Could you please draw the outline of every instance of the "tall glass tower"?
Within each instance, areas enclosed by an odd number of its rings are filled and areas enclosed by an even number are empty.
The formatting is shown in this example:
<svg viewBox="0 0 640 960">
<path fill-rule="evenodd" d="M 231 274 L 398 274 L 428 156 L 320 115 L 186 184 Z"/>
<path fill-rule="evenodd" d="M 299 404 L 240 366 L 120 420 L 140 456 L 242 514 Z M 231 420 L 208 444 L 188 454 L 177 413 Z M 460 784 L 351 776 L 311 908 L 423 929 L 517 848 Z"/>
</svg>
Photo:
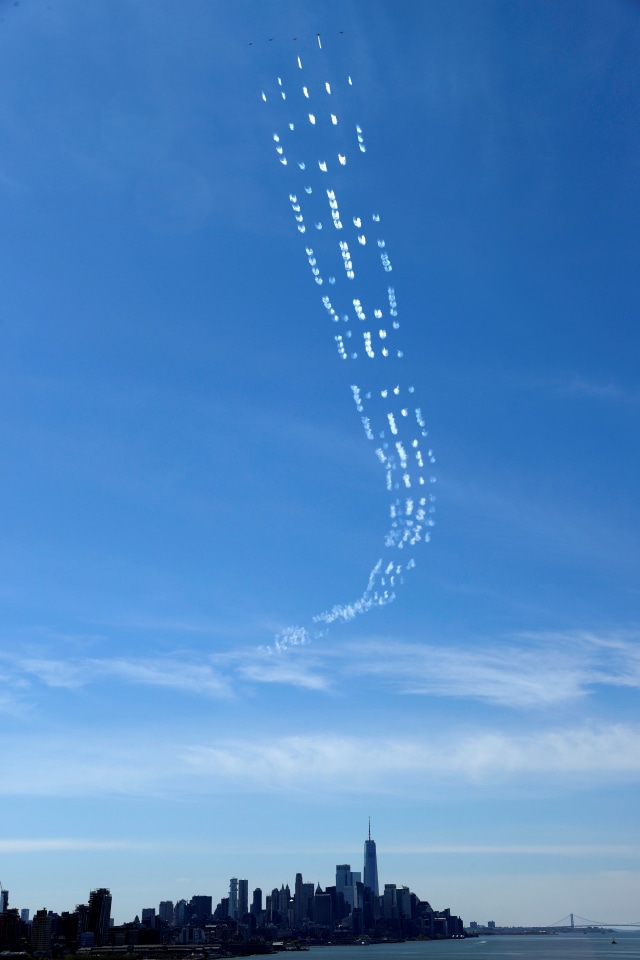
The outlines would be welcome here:
<svg viewBox="0 0 640 960">
<path fill-rule="evenodd" d="M 110 890 L 106 888 L 99 888 L 90 892 L 88 914 L 88 931 L 94 933 L 94 944 L 99 947 L 107 945 L 110 926 L 110 916 L 112 900 Z"/>
<path fill-rule="evenodd" d="M 364 870 L 363 874 L 364 880 L 364 887 L 370 889 L 377 898 L 379 895 L 379 890 L 377 864 L 376 843 L 371 839 L 370 822 L 370 817 L 369 822 L 368 838 L 365 842 L 364 847 Z"/>
</svg>

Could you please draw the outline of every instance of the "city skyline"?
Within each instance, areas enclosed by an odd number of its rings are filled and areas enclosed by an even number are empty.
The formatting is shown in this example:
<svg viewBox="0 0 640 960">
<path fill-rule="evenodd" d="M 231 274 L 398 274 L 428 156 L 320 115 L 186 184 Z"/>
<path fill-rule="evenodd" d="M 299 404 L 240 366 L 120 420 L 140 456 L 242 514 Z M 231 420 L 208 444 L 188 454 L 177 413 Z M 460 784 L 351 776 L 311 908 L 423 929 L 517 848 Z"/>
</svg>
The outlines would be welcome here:
<svg viewBox="0 0 640 960">
<path fill-rule="evenodd" d="M 228 919 L 241 922 L 247 914 L 269 916 L 271 909 L 286 913 L 289 908 L 293 927 L 301 925 L 306 915 L 297 912 L 303 900 L 331 889 L 342 896 L 349 912 L 362 908 L 363 891 L 367 889 L 381 901 L 381 917 L 385 915 L 385 903 L 388 916 L 395 915 L 395 890 L 414 893 L 409 885 L 403 883 L 385 882 L 379 893 L 376 845 L 371 836 L 371 818 L 368 818 L 368 837 L 364 840 L 363 871 L 352 870 L 349 863 L 336 864 L 333 879 L 335 886 L 325 884 L 324 891 L 319 881 L 303 881 L 303 874 L 297 871 L 294 884 L 284 881 L 267 893 L 268 887 L 254 887 L 249 905 L 249 879 L 233 877 L 228 881 L 227 896 L 222 895 L 216 906 L 215 894 L 194 894 L 174 900 L 160 900 L 158 906 L 139 907 L 132 916 L 115 918 L 111 913 L 112 905 L 111 890 L 104 888 L 91 889 L 88 905 L 74 907 L 87 913 L 82 929 L 100 931 L 95 937 L 95 946 L 106 943 L 110 915 L 112 924 L 130 924 L 134 920 L 155 929 L 155 917 L 172 927 L 196 924 L 196 915 L 201 924 Z M 531 926 L 549 927 L 570 919 L 570 927 L 574 926 L 574 914 L 570 911 L 558 921 L 527 924 L 508 924 L 494 921 L 454 920 L 468 930 Z M 638 926 L 636 921 L 626 922 L 579 917 L 583 926 Z M 9 908 L 9 890 L 0 885 L 0 914 Z M 29 923 L 31 910 L 21 906 L 19 912 L 23 922 Z M 33 918 L 47 916 L 47 907 L 33 909 Z M 386 900 L 393 889 L 393 908 Z M 441 905 L 435 907 L 437 915 L 444 916 Z M 84 945 L 94 945 L 94 939 Z M 423 902 L 430 906 L 426 897 Z"/>
<path fill-rule="evenodd" d="M 379 896 L 377 858 L 375 841 L 371 838 L 371 818 L 368 817 L 368 835 L 364 842 L 363 866 L 361 871 L 351 871 L 350 864 L 336 865 L 334 879 L 337 890 L 343 893 L 351 908 L 358 905 L 354 900 L 354 886 L 361 883 L 362 887 L 370 889 L 375 896 Z M 249 912 L 249 882 L 247 878 L 231 877 L 228 883 L 227 899 L 229 919 L 239 920 Z M 103 904 L 108 902 L 108 912 L 111 916 L 112 898 L 107 888 L 96 888 L 91 891 L 89 902 L 91 913 L 91 928 L 104 927 L 104 922 L 99 920 Z M 158 918 L 168 920 L 168 915 L 163 917 L 163 908 L 171 907 L 171 922 L 178 922 L 175 912 L 179 903 L 186 904 L 187 900 L 183 898 L 175 901 L 169 900 L 160 900 L 158 906 Z M 0 883 L 0 914 L 9 907 L 9 890 Z M 196 894 L 189 897 L 189 902 L 193 903 L 199 900 L 208 900 L 211 913 L 212 895 L 200 896 Z M 299 896 L 301 892 L 297 885 L 302 883 L 302 874 L 297 871 L 294 892 Z M 255 894 L 262 894 L 262 887 L 254 887 L 252 905 L 256 905 Z M 20 912 L 35 915 L 37 909 L 22 907 Z M 306 882 L 305 887 L 320 885 L 320 881 L 316 879 L 315 883 Z M 144 919 L 145 907 L 136 912 Z M 179 920 L 184 923 L 187 918 L 183 915 Z M 102 894 L 109 894 L 107 901 Z M 280 886 L 285 890 L 285 882 Z"/>
<path fill-rule="evenodd" d="M 499 924 L 545 924 L 570 913 L 603 921 L 634 920 L 640 891 L 639 532 L 638 496 L 640 179 L 637 174 L 640 19 L 628 0 L 514 3 L 509 0 L 344 0 L 260 2 L 30 0 L 3 5 L 0 17 L 0 431 L 4 462 L 0 476 L 0 878 L 16 904 L 65 909 L 99 887 L 117 892 L 112 914 L 125 918 L 146 904 L 229 888 L 231 877 L 267 891 L 275 876 L 330 884 L 335 863 L 365 876 L 362 842 L 371 815 L 380 882 L 399 882 L 468 919 L 492 918 Z"/>
<path fill-rule="evenodd" d="M 369 819 L 368 836 L 364 843 L 363 871 L 353 871 L 350 864 L 336 864 L 334 883 L 326 886 L 304 880 L 301 872 L 296 872 L 294 885 L 282 883 L 263 896 L 262 888 L 254 888 L 249 906 L 249 884 L 246 878 L 230 877 L 227 896 L 217 902 L 211 894 L 195 894 L 188 900 L 161 900 L 157 907 L 145 906 L 125 922 L 117 923 L 112 914 L 112 894 L 109 888 L 92 888 L 87 904 L 80 903 L 60 913 L 40 907 L 29 921 L 30 909 L 10 907 L 8 890 L 3 890 L 0 902 L 0 948 L 14 950 L 27 941 L 32 952 L 46 954 L 62 950 L 74 952 L 78 949 L 168 944 L 185 945 L 235 941 L 241 943 L 254 939 L 267 943 L 284 939 L 309 938 L 314 942 L 325 942 L 337 937 L 352 941 L 361 936 L 376 938 L 459 937 L 464 936 L 464 921 L 449 908 L 436 908 L 405 884 L 387 883 L 379 894 L 376 853 Z"/>
</svg>

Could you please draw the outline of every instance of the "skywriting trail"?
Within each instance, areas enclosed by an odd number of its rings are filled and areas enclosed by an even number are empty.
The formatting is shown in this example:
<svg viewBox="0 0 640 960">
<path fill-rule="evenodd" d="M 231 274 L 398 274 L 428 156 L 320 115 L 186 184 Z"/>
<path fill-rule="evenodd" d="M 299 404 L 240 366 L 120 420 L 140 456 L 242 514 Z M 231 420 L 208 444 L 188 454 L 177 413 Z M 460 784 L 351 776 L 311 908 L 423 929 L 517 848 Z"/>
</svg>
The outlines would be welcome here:
<svg viewBox="0 0 640 960">
<path fill-rule="evenodd" d="M 363 594 L 353 602 L 337 603 L 311 618 L 311 625 L 286 628 L 275 640 L 278 649 L 308 641 L 336 621 L 346 622 L 367 611 L 392 602 L 406 572 L 415 567 L 415 552 L 429 540 L 435 509 L 433 465 L 436 461 L 427 439 L 426 421 L 413 384 L 406 382 L 402 361 L 405 353 L 398 296 L 393 280 L 393 260 L 375 198 L 367 197 L 363 165 L 367 163 L 367 134 L 354 111 L 354 89 L 357 85 L 347 68 L 336 67 L 319 34 L 316 42 L 304 50 L 295 44 L 289 60 L 260 93 L 273 124 L 271 156 L 282 168 L 292 219 L 335 346 L 337 360 L 348 372 L 348 390 L 373 454 L 379 463 L 388 497 L 388 519 L 379 557 L 373 564 Z"/>
</svg>

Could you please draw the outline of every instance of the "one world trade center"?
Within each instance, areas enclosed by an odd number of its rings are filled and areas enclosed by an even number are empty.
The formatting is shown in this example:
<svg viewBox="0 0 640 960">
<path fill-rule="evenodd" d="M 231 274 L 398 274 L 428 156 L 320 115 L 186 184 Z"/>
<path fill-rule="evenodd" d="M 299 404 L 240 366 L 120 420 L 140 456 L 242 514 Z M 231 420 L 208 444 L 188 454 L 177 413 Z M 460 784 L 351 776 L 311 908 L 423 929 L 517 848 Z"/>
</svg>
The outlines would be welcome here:
<svg viewBox="0 0 640 960">
<path fill-rule="evenodd" d="M 376 843 L 371 839 L 370 822 L 369 817 L 369 825 L 368 838 L 365 842 L 364 847 L 364 871 L 363 873 L 364 887 L 370 889 L 375 897 L 379 897 L 379 890 L 377 864 Z"/>
</svg>

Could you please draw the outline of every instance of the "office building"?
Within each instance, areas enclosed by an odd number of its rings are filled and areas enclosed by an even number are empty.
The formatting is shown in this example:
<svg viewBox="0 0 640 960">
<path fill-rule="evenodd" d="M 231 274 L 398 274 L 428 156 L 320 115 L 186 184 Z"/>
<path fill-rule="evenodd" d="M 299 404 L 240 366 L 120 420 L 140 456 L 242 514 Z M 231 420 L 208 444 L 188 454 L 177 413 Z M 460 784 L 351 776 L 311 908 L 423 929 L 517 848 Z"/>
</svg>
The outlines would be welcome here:
<svg viewBox="0 0 640 960">
<path fill-rule="evenodd" d="M 36 911 L 31 926 L 31 950 L 32 954 L 41 953 L 48 953 L 51 949 L 51 918 L 45 908 Z"/>
<path fill-rule="evenodd" d="M 208 895 L 194 895 L 189 903 L 188 907 L 189 921 L 195 918 L 197 923 L 204 924 L 210 920 L 212 912 L 212 897 Z"/>
<path fill-rule="evenodd" d="M 303 891 L 304 885 L 302 875 L 301 873 L 297 873 L 295 878 L 294 899 L 294 915 L 293 922 L 295 928 L 299 928 L 305 915 L 304 906 L 304 895 Z"/>
<path fill-rule="evenodd" d="M 21 930 L 20 918 L 18 910 L 8 908 L 0 914 L 0 951 L 10 951 L 17 950 L 20 942 Z"/>
<path fill-rule="evenodd" d="M 253 914 L 257 917 L 262 913 L 262 888 L 255 888 L 253 892 L 252 904 L 250 909 Z"/>
<path fill-rule="evenodd" d="M 88 931 L 94 934 L 94 945 L 99 947 L 107 945 L 110 922 L 111 904 L 112 900 L 110 891 L 106 888 L 99 888 L 90 892 L 89 902 Z"/>
<path fill-rule="evenodd" d="M 216 922 L 227 920 L 229 919 L 229 898 L 225 897 L 220 900 L 213 914 L 213 921 Z"/>
<path fill-rule="evenodd" d="M 242 919 L 249 911 L 248 900 L 248 879 L 239 879 L 238 884 L 238 919 Z"/>
<path fill-rule="evenodd" d="M 331 929 L 333 925 L 333 914 L 332 899 L 330 894 L 322 892 L 319 886 L 313 898 L 313 905 L 312 909 L 313 917 L 313 921 L 317 924 Z"/>
<path fill-rule="evenodd" d="M 238 878 L 230 878 L 228 915 L 230 919 L 238 920 Z"/>
<path fill-rule="evenodd" d="M 89 928 L 89 906 L 86 904 L 78 904 L 75 909 L 75 913 L 77 916 L 77 930 L 78 936 L 87 932 Z"/>
<path fill-rule="evenodd" d="M 383 898 L 383 914 L 386 919 L 397 919 L 396 885 L 392 883 L 388 884 L 385 884 Z"/>
<path fill-rule="evenodd" d="M 58 941 L 65 944 L 66 949 L 71 950 L 77 945 L 78 939 L 79 916 L 77 911 L 70 912 L 64 910 L 57 919 L 57 928 L 55 936 Z"/>
<path fill-rule="evenodd" d="M 187 915 L 188 909 L 188 905 L 186 899 L 181 899 L 176 902 L 174 910 L 174 924 L 179 927 L 181 927 L 186 924 L 188 919 Z"/>
<path fill-rule="evenodd" d="M 375 897 L 379 896 L 376 844 L 371 838 L 370 819 L 369 824 L 368 838 L 365 842 L 364 847 L 364 886 L 372 891 Z"/>
<path fill-rule="evenodd" d="M 409 888 L 405 886 L 396 886 L 396 902 L 398 919 L 411 919 L 412 914 L 411 903 L 411 892 Z"/>
<path fill-rule="evenodd" d="M 336 865 L 336 892 L 343 895 L 345 903 L 349 905 L 352 910 L 361 907 L 361 903 L 359 901 L 357 884 L 361 882 L 361 872 L 351 871 L 350 864 Z"/>
<path fill-rule="evenodd" d="M 174 921 L 174 905 L 172 901 L 161 901 L 159 905 L 158 912 L 159 919 L 163 922 L 171 925 Z"/>
<path fill-rule="evenodd" d="M 282 918 L 286 919 L 289 907 L 289 903 L 291 898 L 289 885 L 285 885 L 283 884 L 277 894 L 277 909 Z"/>
</svg>

